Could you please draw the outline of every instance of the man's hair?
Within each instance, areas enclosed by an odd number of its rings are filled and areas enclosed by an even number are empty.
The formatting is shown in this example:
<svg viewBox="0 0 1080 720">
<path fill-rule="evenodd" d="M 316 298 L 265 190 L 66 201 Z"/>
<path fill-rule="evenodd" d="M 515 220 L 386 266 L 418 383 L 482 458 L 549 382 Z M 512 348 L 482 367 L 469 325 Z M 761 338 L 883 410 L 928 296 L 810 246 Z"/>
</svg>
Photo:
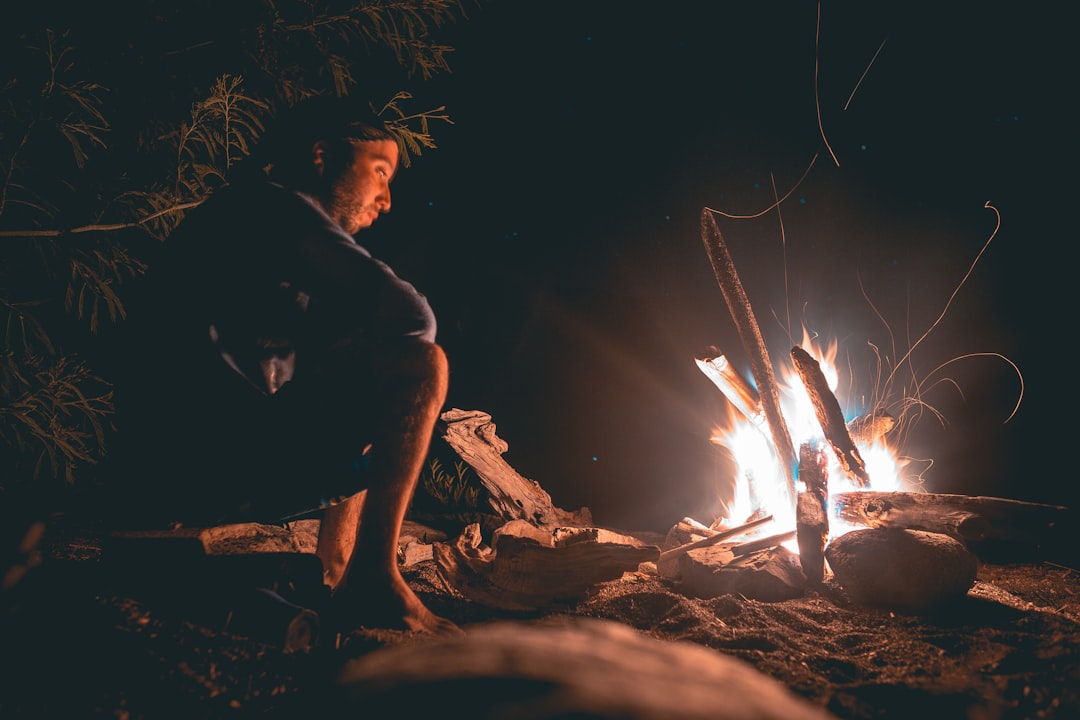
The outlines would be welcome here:
<svg viewBox="0 0 1080 720">
<path fill-rule="evenodd" d="M 351 159 L 350 143 L 360 141 L 397 140 L 397 137 L 367 103 L 347 97 L 319 96 L 304 100 L 280 114 L 264 135 L 251 159 L 261 168 L 269 167 L 269 177 L 290 185 L 306 186 L 313 181 L 312 149 L 319 140 L 327 143 L 335 160 Z"/>
</svg>

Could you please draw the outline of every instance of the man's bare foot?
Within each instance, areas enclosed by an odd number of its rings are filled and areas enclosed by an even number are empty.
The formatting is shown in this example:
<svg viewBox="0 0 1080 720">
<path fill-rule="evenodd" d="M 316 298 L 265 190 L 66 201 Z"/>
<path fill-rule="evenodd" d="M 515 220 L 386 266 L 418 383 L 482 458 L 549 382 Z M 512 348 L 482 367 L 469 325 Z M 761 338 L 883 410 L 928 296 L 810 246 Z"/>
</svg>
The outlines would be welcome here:
<svg viewBox="0 0 1080 720">
<path fill-rule="evenodd" d="M 335 591 L 331 599 L 332 614 L 340 632 L 364 627 L 405 630 L 445 636 L 463 635 L 464 631 L 453 622 L 431 612 L 400 575 L 387 579 L 381 578 L 377 581 L 358 583 L 356 578 L 350 578 Z"/>
</svg>

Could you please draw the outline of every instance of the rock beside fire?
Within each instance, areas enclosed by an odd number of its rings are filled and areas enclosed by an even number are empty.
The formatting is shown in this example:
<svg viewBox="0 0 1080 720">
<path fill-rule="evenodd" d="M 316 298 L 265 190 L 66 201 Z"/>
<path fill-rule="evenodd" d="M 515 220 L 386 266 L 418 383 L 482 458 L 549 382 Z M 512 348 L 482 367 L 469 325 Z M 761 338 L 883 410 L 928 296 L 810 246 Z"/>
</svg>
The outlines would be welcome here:
<svg viewBox="0 0 1080 720">
<path fill-rule="evenodd" d="M 733 554 L 731 545 L 718 545 L 689 551 L 679 558 L 679 576 L 681 580 L 681 590 L 687 594 L 703 598 L 709 598 L 728 593 L 738 593 L 750 598 L 766 602 L 775 602 L 803 596 L 807 582 L 798 555 L 780 545 L 739 557 Z"/>
<path fill-rule="evenodd" d="M 896 611 L 918 613 L 933 610 L 965 596 L 975 582 L 977 573 L 977 558 L 959 541 L 943 534 L 916 530 L 888 528 L 868 528 L 851 531 L 832 540 L 825 550 L 825 555 L 837 581 L 853 600 L 866 605 Z"/>
</svg>

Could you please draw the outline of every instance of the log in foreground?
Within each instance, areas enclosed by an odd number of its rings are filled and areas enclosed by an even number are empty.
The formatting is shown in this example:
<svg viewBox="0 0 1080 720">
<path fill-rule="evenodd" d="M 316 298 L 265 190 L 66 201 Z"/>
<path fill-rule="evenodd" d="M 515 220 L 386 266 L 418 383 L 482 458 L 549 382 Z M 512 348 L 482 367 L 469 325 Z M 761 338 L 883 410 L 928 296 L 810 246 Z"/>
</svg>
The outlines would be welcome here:
<svg viewBox="0 0 1080 720">
<path fill-rule="evenodd" d="M 864 462 L 849 433 L 838 402 L 830 389 L 817 361 L 801 347 L 795 345 L 790 352 L 795 368 L 804 384 L 825 437 L 833 449 L 838 461 L 842 467 L 859 487 L 869 487 L 870 481 Z"/>
<path fill-rule="evenodd" d="M 1075 517 L 1068 507 L 991 497 L 927 493 L 857 491 L 834 494 L 833 500 L 838 516 L 849 523 L 870 527 L 914 529 L 945 534 L 962 542 L 979 556 L 1020 556 L 1041 555 L 1059 548 L 1071 546 Z"/>
</svg>

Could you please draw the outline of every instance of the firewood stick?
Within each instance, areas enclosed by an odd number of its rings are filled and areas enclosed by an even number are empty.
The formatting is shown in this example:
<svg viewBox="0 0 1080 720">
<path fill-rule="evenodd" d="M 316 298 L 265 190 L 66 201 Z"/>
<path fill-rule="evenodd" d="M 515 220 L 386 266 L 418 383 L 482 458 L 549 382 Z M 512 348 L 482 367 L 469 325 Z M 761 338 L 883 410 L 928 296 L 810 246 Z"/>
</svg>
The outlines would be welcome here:
<svg viewBox="0 0 1080 720">
<path fill-rule="evenodd" d="M 817 443 L 804 443 L 800 447 L 799 477 L 805 489 L 799 492 L 796 509 L 796 530 L 801 564 L 807 580 L 814 584 L 823 581 L 825 560 L 824 552 L 829 532 L 827 481 L 828 477 L 827 460 L 822 446 Z"/>
<path fill-rule="evenodd" d="M 867 487 L 871 482 L 860 454 L 853 442 L 844 421 L 839 404 L 829 387 L 818 362 L 803 348 L 796 346 L 790 351 L 796 369 L 806 388 L 817 418 L 826 439 L 834 451 L 840 465 L 855 481 L 859 487 Z"/>
<path fill-rule="evenodd" d="M 724 531 L 718 532 L 714 535 L 703 538 L 699 540 L 684 544 L 661 553 L 659 561 L 663 562 L 672 559 L 692 550 L 717 544 L 725 539 L 736 536 L 771 521 L 774 517 L 770 515 Z"/>
<path fill-rule="evenodd" d="M 740 544 L 732 547 L 731 551 L 734 556 L 741 557 L 757 551 L 778 546 L 795 538 L 797 532 L 794 530 L 766 537 L 761 539 Z"/>
<path fill-rule="evenodd" d="M 726 356 L 720 355 L 710 359 L 697 359 L 697 364 L 702 371 L 721 391 L 733 406 L 749 421 L 758 427 L 764 420 L 764 413 L 757 393 L 732 367 Z"/>
<path fill-rule="evenodd" d="M 795 474 L 796 458 L 789 431 L 780 407 L 778 386 L 767 350 L 753 311 L 722 236 L 710 210 L 706 208 L 701 212 L 701 233 L 717 280 L 751 365 L 751 370 L 758 386 L 761 403 L 774 445 L 786 478 L 789 496 L 794 504 L 796 496 Z"/>
</svg>

